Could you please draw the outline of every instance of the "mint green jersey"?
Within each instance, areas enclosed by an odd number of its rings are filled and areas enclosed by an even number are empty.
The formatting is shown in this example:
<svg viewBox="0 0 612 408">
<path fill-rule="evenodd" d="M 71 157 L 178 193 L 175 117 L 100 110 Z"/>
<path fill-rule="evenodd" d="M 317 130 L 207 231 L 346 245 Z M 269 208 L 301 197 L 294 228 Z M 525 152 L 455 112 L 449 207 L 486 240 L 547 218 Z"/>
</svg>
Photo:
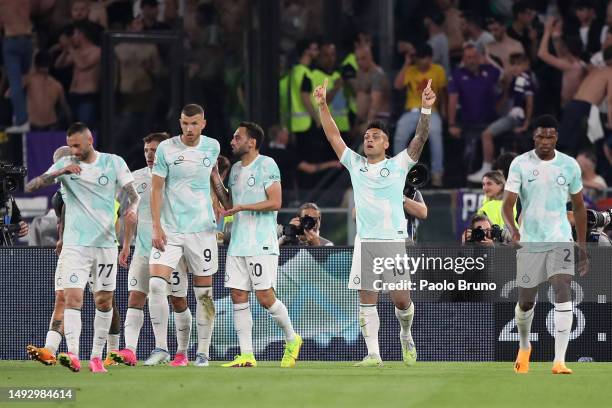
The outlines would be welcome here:
<svg viewBox="0 0 612 408">
<path fill-rule="evenodd" d="M 515 158 L 511 164 L 505 190 L 516 194 L 520 197 L 522 208 L 521 216 L 522 222 L 520 227 L 521 243 L 560 243 L 573 241 L 570 223 L 567 218 L 566 204 L 570 195 L 578 193 L 582 190 L 581 171 L 576 159 L 555 150 L 555 156 L 552 160 L 544 161 L 537 156 L 534 149 Z M 524 247 L 527 252 L 547 251 L 552 247 L 544 245 L 529 245 Z"/>
<path fill-rule="evenodd" d="M 220 146 L 217 140 L 201 135 L 199 145 L 192 147 L 186 146 L 181 140 L 179 135 L 160 143 L 157 149 L 152 174 L 164 178 L 165 182 L 161 214 L 161 224 L 166 232 L 183 233 L 192 233 L 206 231 L 213 231 L 217 228 L 212 204 L 210 182 L 211 171 L 216 164 L 217 158 L 220 152 Z"/>
<path fill-rule="evenodd" d="M 354 194 L 357 223 L 357 235 L 362 239 L 405 239 L 407 235 L 406 220 L 403 207 L 403 192 L 408 171 L 416 164 L 408 155 L 407 150 L 402 151 L 392 158 L 385 159 L 375 164 L 368 164 L 366 157 L 360 155 L 347 147 L 344 152 L 340 161 L 349 171 Z"/>
<path fill-rule="evenodd" d="M 279 251 L 277 233 L 277 211 L 240 211 L 234 215 L 232 226 L 228 255 L 235 256 L 278 255 Z M 274 183 L 280 183 L 280 172 L 276 163 L 272 158 L 259 154 L 252 163 L 245 167 L 239 161 L 232 166 L 229 177 L 228 186 L 231 191 L 233 205 L 244 204 L 252 204 L 267 200 L 266 189 Z"/>
<path fill-rule="evenodd" d="M 152 171 L 147 166 L 132 173 L 134 180 L 133 185 L 140 197 L 137 213 L 138 217 L 137 232 L 135 245 L 134 256 L 144 256 L 149 257 L 152 246 L 152 223 L 150 203 L 151 193 L 151 189 Z"/>
<path fill-rule="evenodd" d="M 59 170 L 70 164 L 78 164 L 81 168 L 81 174 L 64 174 L 55 179 L 61 183 L 62 195 L 66 207 L 63 240 L 65 246 L 70 245 L 104 248 L 116 247 L 116 238 L 115 227 L 116 211 L 115 198 L 119 190 L 124 186 L 133 181 L 133 177 L 124 160 L 117 155 L 97 152 L 93 152 L 96 156 L 94 163 L 86 163 L 78 160 L 73 156 L 65 156 L 50 167 L 46 174 Z"/>
</svg>

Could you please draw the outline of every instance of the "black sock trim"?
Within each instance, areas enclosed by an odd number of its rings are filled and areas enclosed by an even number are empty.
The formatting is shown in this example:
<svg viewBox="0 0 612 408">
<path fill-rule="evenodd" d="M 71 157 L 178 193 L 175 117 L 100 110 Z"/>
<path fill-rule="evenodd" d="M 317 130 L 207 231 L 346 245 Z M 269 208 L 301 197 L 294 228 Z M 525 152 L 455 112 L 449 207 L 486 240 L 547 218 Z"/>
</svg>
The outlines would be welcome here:
<svg viewBox="0 0 612 408">
<path fill-rule="evenodd" d="M 75 310 L 79 312 L 81 312 L 81 309 L 80 308 L 76 308 L 66 307 L 65 309 Z"/>
<path fill-rule="evenodd" d="M 359 306 L 362 307 L 375 307 L 378 305 L 376 304 L 361 304 L 360 302 Z"/>
<path fill-rule="evenodd" d="M 136 307 L 128 306 L 128 309 L 133 309 L 143 311 L 144 309 L 144 305 L 142 308 Z"/>
<path fill-rule="evenodd" d="M 48 331 L 56 332 L 57 333 L 61 336 L 63 337 L 63 333 L 61 333 L 61 332 L 57 330 L 49 329 Z"/>
</svg>

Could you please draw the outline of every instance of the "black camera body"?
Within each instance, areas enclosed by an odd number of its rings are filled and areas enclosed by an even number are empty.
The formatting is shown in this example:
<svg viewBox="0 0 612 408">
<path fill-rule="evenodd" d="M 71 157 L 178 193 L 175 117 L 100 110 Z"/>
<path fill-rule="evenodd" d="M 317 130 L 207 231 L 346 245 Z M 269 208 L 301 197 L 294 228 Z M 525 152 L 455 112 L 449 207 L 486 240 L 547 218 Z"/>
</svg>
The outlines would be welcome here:
<svg viewBox="0 0 612 408">
<path fill-rule="evenodd" d="M 21 190 L 23 190 L 24 184 L 24 179 L 27 174 L 27 169 L 22 166 L 16 166 L 6 163 L 0 163 L 0 205 L 4 205 L 4 204 L 8 198 L 9 193 Z"/>
<path fill-rule="evenodd" d="M 305 215 L 304 217 L 300 217 L 300 224 L 301 225 L 297 226 L 290 224 L 283 226 L 283 234 L 286 238 L 286 243 L 292 243 L 296 244 L 298 241 L 297 235 L 303 235 L 305 230 L 313 230 L 316 226 L 317 220 L 311 216 Z"/>
<path fill-rule="evenodd" d="M 588 209 L 587 212 L 587 227 L 589 230 L 598 229 L 602 229 L 608 226 L 612 221 L 612 208 L 604 211 L 599 211 Z"/>
<path fill-rule="evenodd" d="M 467 242 L 475 243 L 484 241 L 484 239 L 488 237 L 490 239 L 495 242 L 509 242 L 511 239 L 509 232 L 502 228 L 498 225 L 494 224 L 488 232 L 480 227 L 475 228 L 471 230 L 471 234 L 470 238 Z"/>
</svg>

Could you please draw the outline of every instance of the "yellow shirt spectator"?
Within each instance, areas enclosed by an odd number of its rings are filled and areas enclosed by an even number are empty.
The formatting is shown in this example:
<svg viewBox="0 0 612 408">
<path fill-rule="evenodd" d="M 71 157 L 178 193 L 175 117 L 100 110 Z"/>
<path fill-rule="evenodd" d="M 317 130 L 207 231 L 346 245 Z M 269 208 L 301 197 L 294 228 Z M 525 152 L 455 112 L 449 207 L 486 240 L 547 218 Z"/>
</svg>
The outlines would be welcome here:
<svg viewBox="0 0 612 408">
<path fill-rule="evenodd" d="M 428 70 L 424 72 L 420 71 L 417 66 L 413 64 L 406 69 L 404 80 L 404 85 L 406 86 L 407 94 L 405 110 L 409 111 L 413 109 L 419 109 L 421 106 L 421 100 L 422 92 L 427 85 L 428 79 L 432 79 L 432 87 L 435 93 L 439 95 L 441 90 L 447 86 L 447 78 L 443 67 L 438 64 L 432 63 Z M 433 109 L 438 111 L 439 98 L 437 99 Z"/>
</svg>

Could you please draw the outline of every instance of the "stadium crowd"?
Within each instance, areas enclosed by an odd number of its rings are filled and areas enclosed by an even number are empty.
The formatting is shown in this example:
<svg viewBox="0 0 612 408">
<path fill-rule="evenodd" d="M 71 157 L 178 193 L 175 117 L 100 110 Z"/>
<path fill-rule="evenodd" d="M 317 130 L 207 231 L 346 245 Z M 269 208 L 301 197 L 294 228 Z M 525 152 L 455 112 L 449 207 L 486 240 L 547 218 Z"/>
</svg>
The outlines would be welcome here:
<svg viewBox="0 0 612 408">
<path fill-rule="evenodd" d="M 561 121 L 559 149 L 579 159 L 590 198 L 598 199 L 611 181 L 612 112 L 607 109 L 612 87 L 612 2 L 603 0 L 547 1 L 500 0 L 487 2 L 468 1 L 396 2 L 394 13 L 396 46 L 394 64 L 386 70 L 377 63 L 381 54 L 374 24 L 376 2 L 342 2 L 339 25 L 347 28 L 338 42 L 324 39 L 322 2 L 291 0 L 281 1 L 279 110 L 280 123 L 270 129 L 264 150 L 280 162 L 286 202 L 303 203 L 307 197 L 299 191 L 348 186 L 347 178 L 326 142 L 311 94 L 329 76 L 333 113 L 344 138 L 350 145 L 359 145 L 365 124 L 374 119 L 385 121 L 393 136 L 391 154 L 401 151 L 414 135 L 420 95 L 427 78 L 432 78 L 435 92 L 440 96 L 432 118 L 429 151 L 424 158 L 431 170 L 431 187 L 459 187 L 482 182 L 482 176 L 492 169 L 495 156 L 504 152 L 521 153 L 532 148 L 530 121 L 540 114 L 551 113 Z M 222 141 L 245 116 L 243 46 L 242 28 L 247 18 L 245 0 L 219 1 L 133 0 L 4 0 L 0 3 L 4 44 L 0 74 L 0 123 L 10 132 L 65 129 L 74 121 L 81 121 L 96 129 L 100 123 L 100 86 L 113 86 L 117 103 L 117 119 L 113 129 L 120 143 L 116 148 L 132 168 L 141 157 L 137 142 L 148 132 L 166 130 L 169 50 L 163 45 L 123 43 L 116 45 L 116 84 L 101 84 L 101 41 L 104 30 L 138 33 L 181 30 L 185 36 L 188 100 L 205 106 L 208 123 L 206 133 Z"/>
</svg>

